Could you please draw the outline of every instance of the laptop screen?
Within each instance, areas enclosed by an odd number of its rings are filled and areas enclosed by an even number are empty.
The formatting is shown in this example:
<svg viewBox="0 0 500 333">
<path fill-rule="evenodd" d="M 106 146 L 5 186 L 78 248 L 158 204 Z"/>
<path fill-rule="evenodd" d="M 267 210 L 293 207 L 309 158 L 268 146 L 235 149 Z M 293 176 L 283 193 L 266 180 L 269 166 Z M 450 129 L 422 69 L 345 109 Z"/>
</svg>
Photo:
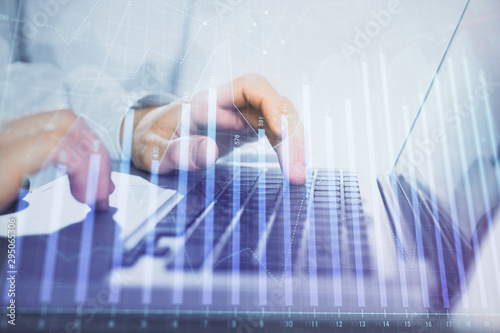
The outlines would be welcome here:
<svg viewBox="0 0 500 333">
<path fill-rule="evenodd" d="M 494 211 L 499 202 L 500 180 L 499 152 L 500 146 L 500 136 L 498 132 L 500 125 L 500 69 L 497 64 L 500 54 L 500 40 L 496 32 L 500 31 L 500 2 L 492 0 L 486 1 L 469 1 L 459 25 L 438 70 L 393 170 L 399 179 L 403 179 L 438 207 L 441 214 L 453 221 L 463 236 L 469 239 L 478 222 Z"/>
</svg>

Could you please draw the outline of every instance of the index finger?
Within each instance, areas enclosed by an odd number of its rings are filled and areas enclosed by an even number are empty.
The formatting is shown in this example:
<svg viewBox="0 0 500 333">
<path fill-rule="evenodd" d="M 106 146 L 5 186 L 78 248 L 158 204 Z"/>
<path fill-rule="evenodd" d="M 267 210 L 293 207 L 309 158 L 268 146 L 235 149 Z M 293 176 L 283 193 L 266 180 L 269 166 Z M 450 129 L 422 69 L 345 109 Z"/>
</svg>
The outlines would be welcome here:
<svg viewBox="0 0 500 333">
<path fill-rule="evenodd" d="M 264 118 L 266 134 L 278 154 L 281 166 L 285 175 L 289 179 L 292 184 L 303 184 L 305 181 L 305 169 L 306 159 L 304 135 L 304 130 L 298 113 L 289 99 L 280 95 L 266 79 L 259 75 L 253 74 L 241 77 L 233 81 L 233 101 L 235 106 L 239 109 L 246 109 L 255 111 Z M 247 119 L 251 124 L 255 122 L 250 119 Z M 282 133 L 285 129 L 288 133 Z"/>
</svg>

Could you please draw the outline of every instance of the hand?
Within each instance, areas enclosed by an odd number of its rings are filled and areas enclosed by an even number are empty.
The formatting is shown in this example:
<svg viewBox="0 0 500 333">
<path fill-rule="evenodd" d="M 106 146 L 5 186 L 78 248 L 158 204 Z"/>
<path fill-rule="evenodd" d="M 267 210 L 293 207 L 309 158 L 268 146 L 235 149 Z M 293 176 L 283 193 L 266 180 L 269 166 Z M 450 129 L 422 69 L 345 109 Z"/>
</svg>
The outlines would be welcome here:
<svg viewBox="0 0 500 333">
<path fill-rule="evenodd" d="M 227 84 L 217 88 L 217 110 L 216 119 L 217 135 L 216 142 L 206 136 L 208 120 L 208 91 L 198 94 L 191 99 L 190 137 L 181 137 L 179 125 L 182 117 L 182 100 L 161 107 L 136 110 L 134 121 L 134 131 L 132 147 L 132 162 L 139 168 L 150 171 L 154 153 L 161 159 L 158 172 L 162 174 L 175 169 L 182 169 L 190 171 L 200 170 L 215 163 L 219 156 L 226 154 L 230 151 L 230 145 L 227 136 L 220 135 L 221 131 L 232 132 L 241 132 L 248 126 L 247 122 L 255 129 L 259 128 L 259 116 L 264 123 L 266 135 L 277 152 L 281 166 L 286 176 L 292 184 L 303 184 L 305 180 L 305 156 L 304 131 L 297 112 L 290 101 L 279 94 L 264 77 L 254 74 L 241 77 Z M 286 156 L 282 142 L 282 114 L 287 114 L 288 120 L 288 169 L 285 165 Z M 189 160 L 187 165 L 181 165 L 180 151 L 182 142 L 187 140 L 189 148 Z M 244 114 L 244 119 L 238 111 Z"/>
<path fill-rule="evenodd" d="M 111 179 L 111 167 L 109 157 L 105 148 L 83 120 L 78 118 L 72 111 L 67 110 L 49 111 L 21 118 L 4 124 L 0 131 L 0 189 L 0 208 L 5 206 L 15 198 L 20 187 L 21 187 L 24 174 L 32 174 L 49 164 L 55 164 L 64 165 L 68 174 L 72 195 L 79 201 L 91 205 L 95 205 L 96 209 L 107 209 L 109 205 L 108 195 L 115 189 Z M 90 202 L 86 195 L 88 180 L 90 156 L 97 153 L 100 157 L 96 202 Z"/>
</svg>

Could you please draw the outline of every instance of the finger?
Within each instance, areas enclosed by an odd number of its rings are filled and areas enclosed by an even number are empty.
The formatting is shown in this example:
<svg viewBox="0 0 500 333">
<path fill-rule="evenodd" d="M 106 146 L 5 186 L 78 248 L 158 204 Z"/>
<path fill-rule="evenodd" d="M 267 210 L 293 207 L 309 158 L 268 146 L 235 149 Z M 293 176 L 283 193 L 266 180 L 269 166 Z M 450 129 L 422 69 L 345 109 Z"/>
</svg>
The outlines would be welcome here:
<svg viewBox="0 0 500 333">
<path fill-rule="evenodd" d="M 57 163 L 62 163 L 66 165 L 72 194 L 79 201 L 95 207 L 98 210 L 103 210 L 109 208 L 109 195 L 113 192 L 114 188 L 111 178 L 111 165 L 108 153 L 104 146 L 93 132 L 87 125 L 84 120 L 80 118 L 72 127 L 62 140 L 56 149 L 52 162 Z M 64 156 L 62 162 L 60 156 Z"/>
<path fill-rule="evenodd" d="M 22 184 L 24 174 L 32 173 L 39 170 L 50 153 L 60 140 L 59 136 L 55 137 L 47 137 L 40 149 L 35 150 L 30 154 L 31 149 L 36 143 L 36 138 L 32 137 L 28 137 L 13 143 L 0 149 L 0 154 L 2 157 L 0 160 L 0 189 L 0 207 L 3 207 L 15 198 Z"/>
<path fill-rule="evenodd" d="M 3 142 L 0 148 L 0 175 L 0 207 L 14 199 L 22 183 L 23 176 L 26 174 L 31 174 L 40 170 L 51 154 L 56 146 L 60 143 L 61 135 L 55 131 L 47 131 L 34 136 L 21 137 L 16 141 L 6 145 Z"/>
<path fill-rule="evenodd" d="M 215 119 L 209 117 L 209 108 L 212 107 L 209 103 L 209 92 L 205 91 L 195 96 L 190 102 L 192 114 L 193 128 L 197 131 L 201 132 L 206 131 L 211 121 L 215 121 L 216 126 L 218 131 L 238 131 L 243 129 L 247 124 L 243 117 L 234 106 L 232 100 L 233 100 L 231 87 L 229 83 L 218 88 L 216 96 L 211 102 L 215 103 L 216 113 Z"/>
<path fill-rule="evenodd" d="M 177 131 L 182 118 L 182 104 L 179 102 L 175 102 L 168 105 L 156 108 L 147 112 L 141 112 L 141 116 L 134 129 L 132 151 L 132 163 L 138 168 L 147 171 L 161 172 L 165 170 L 152 170 L 153 162 L 162 159 L 171 140 L 178 137 Z"/>
<path fill-rule="evenodd" d="M 72 193 L 77 200 L 92 205 L 96 204 L 97 209 L 106 209 L 109 205 L 108 196 L 114 189 L 111 179 L 111 166 L 108 153 L 97 137 L 90 129 L 82 119 L 77 120 L 76 115 L 68 110 L 50 111 L 19 119 L 9 123 L 3 128 L 8 131 L 2 132 L 2 138 L 5 133 L 10 133 L 11 140 L 14 136 L 16 140 L 6 142 L 2 140 L 2 156 L 9 156 L 1 166 L 3 178 L 2 182 L 9 191 L 6 197 L 16 193 L 20 185 L 23 175 L 35 173 L 45 166 L 53 163 L 66 165 Z M 86 194 L 89 183 L 88 175 L 91 167 L 90 163 L 92 154 L 99 156 L 99 163 L 94 165 L 97 176 L 96 194 L 91 198 Z M 92 152 L 93 147 L 99 148 Z"/>
<path fill-rule="evenodd" d="M 254 114 L 255 110 L 260 112 L 264 120 L 264 124 L 267 130 L 266 135 L 270 140 L 278 154 L 282 168 L 285 172 L 285 176 L 294 184 L 303 184 L 305 181 L 305 167 L 306 161 L 304 131 L 300 118 L 292 103 L 286 98 L 280 95 L 265 78 L 257 75 L 250 75 L 236 79 L 233 84 L 234 105 L 239 108 L 245 108 Z M 255 122 L 255 117 L 249 117 L 250 121 Z M 287 129 L 287 133 L 283 133 L 283 129 Z M 285 137 L 287 142 L 282 142 Z"/>
<path fill-rule="evenodd" d="M 216 142 L 209 137 L 197 135 L 192 135 L 188 137 L 181 137 L 170 141 L 162 160 L 160 163 L 159 173 L 166 173 L 174 170 L 197 171 L 212 166 L 218 160 L 219 152 Z"/>
<path fill-rule="evenodd" d="M 306 174 L 305 163 L 306 157 L 303 127 L 299 125 L 293 134 L 289 132 L 290 137 L 280 143 L 280 144 L 274 148 L 278 155 L 281 167 L 286 178 L 288 178 L 291 184 L 298 185 L 305 183 L 306 179 Z"/>
<path fill-rule="evenodd" d="M 67 159 L 64 164 L 67 166 L 67 171 L 70 183 L 71 192 L 75 199 L 90 206 L 94 207 L 98 210 L 106 210 L 109 206 L 109 195 L 113 192 L 114 188 L 111 178 L 111 167 L 107 154 L 102 151 L 82 154 L 79 152 L 85 149 L 82 143 L 69 138 L 65 138 L 66 143 L 58 147 L 58 153 L 63 153 Z"/>
<path fill-rule="evenodd" d="M 2 145 L 7 145 L 30 136 L 35 136 L 39 135 L 43 132 L 52 131 L 65 134 L 76 120 L 77 116 L 71 111 L 66 109 L 61 109 L 61 110 L 42 112 L 17 119 L 11 121 L 2 127 L 0 134 Z"/>
<path fill-rule="evenodd" d="M 8 155 L 3 155 L 3 157 L 0 161 L 0 186 L 2 189 L 0 192 L 0 210 L 9 204 L 13 200 L 14 200 L 22 184 L 23 174 L 17 170 L 12 170 L 10 163 L 10 159 Z"/>
<path fill-rule="evenodd" d="M 257 75 L 247 75 L 234 80 L 232 89 L 234 101 L 234 105 L 240 110 L 252 108 L 260 112 L 264 119 L 265 127 L 270 130 L 266 134 L 270 139 L 280 141 L 281 137 L 281 118 L 282 114 L 289 114 L 294 116 L 296 112 L 291 102 L 286 98 L 280 95 L 264 77 Z M 295 123 L 291 122 L 289 127 L 294 128 Z"/>
</svg>

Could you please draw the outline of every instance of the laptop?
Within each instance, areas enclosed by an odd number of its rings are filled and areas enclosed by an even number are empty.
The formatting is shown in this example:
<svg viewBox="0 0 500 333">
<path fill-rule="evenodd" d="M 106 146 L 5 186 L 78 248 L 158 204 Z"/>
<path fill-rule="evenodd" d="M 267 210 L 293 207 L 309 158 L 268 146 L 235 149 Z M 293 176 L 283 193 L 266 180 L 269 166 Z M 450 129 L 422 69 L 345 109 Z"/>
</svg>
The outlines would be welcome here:
<svg viewBox="0 0 500 333">
<path fill-rule="evenodd" d="M 6 319 L 14 296 L 16 327 L 31 331 L 156 331 L 185 330 L 242 331 L 288 329 L 340 330 L 345 329 L 423 330 L 479 327 L 485 330 L 498 328 L 498 309 L 490 307 L 499 296 L 500 262 L 480 262 L 482 244 L 495 227 L 500 194 L 498 94 L 500 71 L 495 61 L 500 54 L 500 44 L 494 35 L 500 29 L 500 9 L 494 0 L 469 1 L 390 174 L 374 176 L 369 167 L 336 169 L 328 141 L 323 145 L 331 165 L 327 168 L 307 167 L 307 181 L 302 187 L 289 184 L 284 178 L 263 130 L 249 127 L 243 133 L 219 133 L 213 126 L 206 130 L 208 136 L 226 135 L 233 151 L 213 167 L 200 172 L 181 172 L 165 176 L 138 171 L 127 163 L 118 164 L 112 176 L 116 186 L 108 212 L 93 212 L 70 201 L 67 177 L 63 176 L 38 188 L 19 202 L 18 211 L 3 215 L 26 232 L 16 239 L 16 260 L 12 263 L 2 255 L 2 331 L 11 329 Z M 70 210 L 68 222 L 42 235 L 23 226 L 55 202 Z M 199 84 L 215 93 L 210 81 L 227 73 L 227 48 L 218 49 Z M 469 277 L 474 273 L 486 280 L 484 265 L 493 265 L 493 285 L 484 285 L 478 296 L 468 294 Z M 460 302 L 473 312 L 453 315 L 453 308 Z M 59 220 L 62 213 L 56 204 L 51 216 Z M 240 136 L 257 143 L 241 147 Z M 8 238 L 2 238 L 2 247 L 7 254 Z M 189 116 L 189 102 L 182 113 Z M 348 119 L 350 102 L 345 102 Z M 348 147 L 353 138 L 346 137 Z"/>
</svg>

